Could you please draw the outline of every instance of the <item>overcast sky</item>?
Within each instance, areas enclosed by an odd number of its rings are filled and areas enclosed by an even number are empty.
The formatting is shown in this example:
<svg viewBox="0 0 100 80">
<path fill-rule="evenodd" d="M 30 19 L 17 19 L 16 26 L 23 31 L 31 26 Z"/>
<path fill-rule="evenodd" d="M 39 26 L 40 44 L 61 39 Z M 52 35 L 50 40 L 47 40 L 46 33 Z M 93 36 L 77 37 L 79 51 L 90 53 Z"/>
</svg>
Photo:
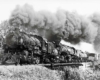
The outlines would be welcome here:
<svg viewBox="0 0 100 80">
<path fill-rule="evenodd" d="M 71 11 L 76 11 L 78 14 L 83 15 L 89 15 L 95 13 L 93 12 L 97 12 L 100 13 L 100 0 L 0 0 L 0 22 L 9 18 L 10 15 L 12 10 L 17 6 L 15 5 L 21 5 L 21 6 L 27 3 L 28 4 L 32 5 L 35 11 L 46 10 L 50 11 L 51 12 L 56 12 L 56 10 L 61 9 L 63 9 L 69 11 L 73 12 Z"/>
</svg>

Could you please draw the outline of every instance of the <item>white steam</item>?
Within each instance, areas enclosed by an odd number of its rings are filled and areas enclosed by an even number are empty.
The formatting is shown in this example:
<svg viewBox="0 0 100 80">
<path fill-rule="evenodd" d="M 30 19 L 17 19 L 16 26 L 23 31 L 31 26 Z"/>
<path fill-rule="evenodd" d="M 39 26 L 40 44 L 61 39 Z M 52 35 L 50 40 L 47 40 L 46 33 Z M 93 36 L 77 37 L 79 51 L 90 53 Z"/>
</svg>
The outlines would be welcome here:
<svg viewBox="0 0 100 80">
<path fill-rule="evenodd" d="M 88 43 L 84 42 L 80 42 L 79 44 L 74 45 L 70 43 L 63 40 L 61 40 L 61 43 L 75 48 L 75 49 L 82 50 L 84 53 L 86 51 L 92 53 L 97 53 L 94 49 L 94 48 L 93 44 Z"/>
</svg>

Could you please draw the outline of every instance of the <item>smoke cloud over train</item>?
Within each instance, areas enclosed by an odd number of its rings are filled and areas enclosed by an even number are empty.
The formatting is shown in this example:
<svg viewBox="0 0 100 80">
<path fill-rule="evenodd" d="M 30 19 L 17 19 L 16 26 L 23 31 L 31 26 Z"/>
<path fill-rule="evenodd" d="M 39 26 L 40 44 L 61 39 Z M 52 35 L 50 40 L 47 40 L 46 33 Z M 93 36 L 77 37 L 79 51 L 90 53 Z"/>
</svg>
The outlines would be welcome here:
<svg viewBox="0 0 100 80">
<path fill-rule="evenodd" d="M 100 42 L 99 34 L 100 32 L 99 28 L 100 22 L 99 24 L 100 20 L 97 15 L 96 17 L 95 15 L 90 18 L 86 18 L 82 16 L 81 16 L 74 12 L 70 12 L 62 10 L 58 10 L 56 13 L 52 13 L 47 11 L 40 11 L 36 12 L 31 5 L 26 4 L 23 6 L 18 6 L 12 11 L 9 21 L 10 25 L 17 27 L 19 26 L 20 27 L 30 32 L 34 32 L 44 37 L 49 41 L 53 41 L 62 39 L 73 44 L 79 44 L 81 42 L 85 42 L 87 43 L 94 44 L 95 50 L 99 51 L 100 52 L 98 48 L 97 50 L 97 47 L 100 48 L 99 44 Z"/>
</svg>

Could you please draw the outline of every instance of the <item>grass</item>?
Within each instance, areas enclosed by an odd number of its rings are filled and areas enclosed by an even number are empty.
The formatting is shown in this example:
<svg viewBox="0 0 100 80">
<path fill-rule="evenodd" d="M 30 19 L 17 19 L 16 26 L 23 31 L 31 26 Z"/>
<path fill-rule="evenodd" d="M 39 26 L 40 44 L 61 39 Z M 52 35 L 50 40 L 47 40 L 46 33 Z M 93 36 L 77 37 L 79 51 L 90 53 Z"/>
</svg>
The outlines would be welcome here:
<svg viewBox="0 0 100 80">
<path fill-rule="evenodd" d="M 51 70 L 47 68 L 41 66 L 33 65 L 29 65 L 19 66 L 21 65 L 16 66 L 12 65 L 6 66 L 2 65 L 1 67 L 0 65 L 0 80 L 100 80 L 100 70 L 94 70 L 94 71 L 91 69 L 82 70 L 77 68 L 65 67 L 61 68 L 63 69 L 55 70 Z"/>
<path fill-rule="evenodd" d="M 59 72 L 58 74 L 58 71 L 52 70 L 50 70 L 44 67 L 38 66 L 29 65 L 25 66 L 0 66 L 0 80 L 61 80 L 61 75 L 59 75 L 63 73 Z"/>
</svg>

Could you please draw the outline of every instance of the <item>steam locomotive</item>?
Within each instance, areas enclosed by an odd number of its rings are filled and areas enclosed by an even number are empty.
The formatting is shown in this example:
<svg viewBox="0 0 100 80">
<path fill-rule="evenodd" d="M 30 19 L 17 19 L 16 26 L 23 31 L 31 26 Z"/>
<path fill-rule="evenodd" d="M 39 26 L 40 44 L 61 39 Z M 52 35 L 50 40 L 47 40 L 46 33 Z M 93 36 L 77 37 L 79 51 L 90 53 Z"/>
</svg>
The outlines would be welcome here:
<svg viewBox="0 0 100 80">
<path fill-rule="evenodd" d="M 87 55 L 87 52 L 83 52 L 80 50 L 76 50 L 75 48 L 61 44 L 62 43 L 50 42 L 49 42 L 44 38 L 38 35 L 25 32 L 18 29 L 14 29 L 16 30 L 12 30 L 8 32 L 2 43 L 3 45 L 2 47 L 4 51 L 4 55 L 1 61 L 3 65 L 4 64 L 5 64 L 7 60 L 11 59 L 16 64 L 39 64 L 56 63 L 67 63 L 84 62 L 89 61 L 89 52 Z M 93 56 L 95 60 L 95 53 Z"/>
</svg>

